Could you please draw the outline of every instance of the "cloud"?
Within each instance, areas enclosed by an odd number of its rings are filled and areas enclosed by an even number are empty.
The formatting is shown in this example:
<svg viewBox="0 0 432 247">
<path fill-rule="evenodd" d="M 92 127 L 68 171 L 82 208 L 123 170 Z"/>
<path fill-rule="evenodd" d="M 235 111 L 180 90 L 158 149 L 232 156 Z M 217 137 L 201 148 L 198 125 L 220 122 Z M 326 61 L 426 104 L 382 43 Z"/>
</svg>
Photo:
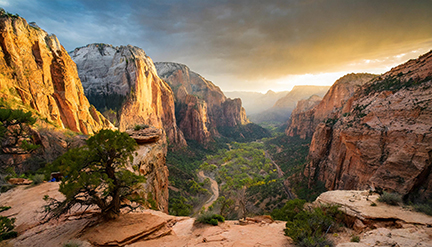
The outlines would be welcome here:
<svg viewBox="0 0 432 247">
<path fill-rule="evenodd" d="M 68 50 L 94 42 L 102 42 L 117 45 L 131 44 L 141 47 L 156 61 L 172 61 L 184 63 L 202 75 L 213 80 L 224 88 L 231 88 L 238 84 L 238 89 L 262 87 L 263 82 L 271 83 L 281 78 L 287 78 L 291 75 L 333 73 L 342 71 L 377 70 L 375 65 L 383 69 L 393 65 L 402 59 L 414 57 L 413 50 L 426 51 L 432 47 L 432 0 L 407 1 L 403 0 L 366 0 L 358 1 L 336 0 L 273 0 L 269 1 L 249 0 L 182 0 L 146 0 L 112 1 L 93 0 L 59 1 L 37 0 L 31 1 L 17 0 L 1 1 L 8 5 L 7 11 L 19 13 L 30 21 L 36 21 L 43 28 L 50 32 L 56 33 L 62 43 Z"/>
</svg>

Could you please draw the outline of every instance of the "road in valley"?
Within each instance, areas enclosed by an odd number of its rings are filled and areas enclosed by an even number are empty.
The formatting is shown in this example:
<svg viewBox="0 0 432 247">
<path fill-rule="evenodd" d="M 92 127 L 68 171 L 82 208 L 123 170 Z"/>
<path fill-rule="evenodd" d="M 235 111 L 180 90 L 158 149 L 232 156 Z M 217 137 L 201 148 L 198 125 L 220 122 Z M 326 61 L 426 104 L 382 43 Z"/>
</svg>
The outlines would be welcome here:
<svg viewBox="0 0 432 247">
<path fill-rule="evenodd" d="M 198 174 L 198 176 L 204 180 L 204 179 L 209 178 L 209 179 L 211 182 L 211 186 L 212 194 L 213 194 L 206 202 L 204 206 L 206 209 L 213 204 L 213 202 L 217 200 L 219 196 L 219 194 L 218 183 L 213 179 L 205 175 L 203 171 L 200 171 Z"/>
</svg>

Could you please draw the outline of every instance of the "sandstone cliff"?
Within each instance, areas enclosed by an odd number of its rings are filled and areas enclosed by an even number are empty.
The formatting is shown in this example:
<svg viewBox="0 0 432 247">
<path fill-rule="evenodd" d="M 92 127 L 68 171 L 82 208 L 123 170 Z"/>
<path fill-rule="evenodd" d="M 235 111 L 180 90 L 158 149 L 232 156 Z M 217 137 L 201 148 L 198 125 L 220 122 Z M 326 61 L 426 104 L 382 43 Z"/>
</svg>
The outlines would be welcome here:
<svg viewBox="0 0 432 247">
<path fill-rule="evenodd" d="M 273 122 L 271 121 L 281 122 L 285 123 L 289 118 L 296 105 L 299 100 L 306 99 L 313 95 L 316 95 L 322 98 L 327 92 L 330 87 L 328 86 L 294 86 L 292 90 L 283 97 L 277 100 L 275 104 L 269 109 L 264 112 L 250 116 L 251 121 L 258 123 L 265 122 Z"/>
<path fill-rule="evenodd" d="M 138 124 L 145 124 L 164 129 L 170 142 L 180 145 L 185 145 L 185 141 L 181 132 L 178 128 L 176 122 L 174 104 L 174 97 L 171 88 L 163 81 L 158 76 L 152 60 L 148 57 L 142 49 L 130 45 L 126 46 L 114 47 L 110 45 L 102 44 L 91 44 L 84 47 L 76 48 L 71 54 L 72 59 L 76 62 L 78 70 L 85 92 L 90 102 L 112 119 L 121 131 L 131 128 Z"/>
<path fill-rule="evenodd" d="M 288 121 L 288 126 L 285 133 L 289 136 L 293 136 L 297 135 L 303 139 L 310 138 L 312 133 L 316 126 L 315 125 L 314 116 L 316 111 L 316 107 L 322 100 L 322 98 L 316 95 L 312 95 L 310 98 L 298 101 L 296 108 L 292 112 L 289 120 Z"/>
<path fill-rule="evenodd" d="M 311 108 L 299 103 L 292 113 L 285 133 L 289 136 L 293 136 L 297 135 L 304 139 L 307 138 L 311 138 L 317 125 L 325 120 L 339 118 L 341 109 L 346 102 L 354 93 L 359 87 L 374 78 L 375 75 L 364 73 L 355 74 L 353 73 L 344 76 L 337 80 L 331 87 L 320 102 L 313 100 L 317 105 L 312 110 Z M 308 103 L 312 105 L 312 102 Z"/>
<path fill-rule="evenodd" d="M 233 100 L 226 97 L 220 89 L 211 82 L 205 79 L 198 74 L 192 71 L 185 65 L 174 63 L 156 63 L 156 68 L 160 77 L 169 83 L 176 97 L 176 107 L 178 119 L 178 124 L 185 135 L 186 139 L 191 139 L 203 143 L 208 142 L 213 137 L 219 135 L 218 128 L 223 127 L 232 127 L 248 123 L 245 111 L 241 104 L 241 99 L 235 99 Z"/>
<path fill-rule="evenodd" d="M 141 197 L 145 198 L 147 202 L 147 207 L 168 213 L 168 199 L 169 195 L 168 188 L 168 178 L 169 172 L 167 166 L 166 166 L 167 142 L 162 129 L 159 129 L 152 127 L 151 127 L 137 131 L 131 130 L 126 131 L 130 136 L 136 140 L 138 144 L 138 148 L 132 165 L 137 167 L 140 175 L 146 177 L 146 180 L 143 191 L 138 191 Z"/>
<path fill-rule="evenodd" d="M 409 61 L 376 78 L 362 86 L 346 103 L 338 115 L 339 119 L 319 124 L 313 136 L 309 154 L 310 161 L 305 171 L 309 178 L 311 183 L 315 180 L 322 180 L 328 189 L 373 189 L 382 188 L 405 195 L 416 192 L 425 197 L 432 195 L 432 73 L 432 51 L 417 59 Z"/>
<path fill-rule="evenodd" d="M 63 128 L 68 128 L 74 131 L 89 134 L 93 133 L 103 128 L 109 128 L 113 126 L 95 109 L 90 105 L 85 95 L 73 61 L 54 35 L 49 35 L 35 25 L 30 25 L 21 17 L 10 17 L 4 14 L 0 18 L 0 92 L 1 98 L 9 102 L 14 102 L 18 105 L 28 106 L 37 111 L 41 118 L 45 118 L 49 121 Z"/>
</svg>

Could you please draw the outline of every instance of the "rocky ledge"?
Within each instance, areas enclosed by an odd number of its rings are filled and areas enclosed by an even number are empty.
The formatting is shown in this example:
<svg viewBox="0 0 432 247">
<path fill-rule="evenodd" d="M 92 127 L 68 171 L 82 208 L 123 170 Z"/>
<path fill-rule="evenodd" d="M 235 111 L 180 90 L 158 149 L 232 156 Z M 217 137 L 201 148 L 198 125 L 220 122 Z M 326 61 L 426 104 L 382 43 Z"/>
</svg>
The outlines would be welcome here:
<svg viewBox="0 0 432 247">
<path fill-rule="evenodd" d="M 139 145 L 144 144 L 157 142 L 160 138 L 162 135 L 162 130 L 158 128 L 150 127 L 151 128 L 147 128 L 138 130 L 126 130 L 126 133 L 132 138 L 136 140 L 136 141 Z"/>
</svg>

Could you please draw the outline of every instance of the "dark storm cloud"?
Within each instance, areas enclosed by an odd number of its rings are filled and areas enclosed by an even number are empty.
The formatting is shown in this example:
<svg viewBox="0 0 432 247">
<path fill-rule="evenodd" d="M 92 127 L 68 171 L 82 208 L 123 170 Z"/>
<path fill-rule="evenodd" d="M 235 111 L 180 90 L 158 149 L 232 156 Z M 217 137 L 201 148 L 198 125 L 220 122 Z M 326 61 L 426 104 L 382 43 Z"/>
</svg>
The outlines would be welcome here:
<svg viewBox="0 0 432 247">
<path fill-rule="evenodd" d="M 291 74 L 315 73 L 330 71 L 340 71 L 346 64 L 365 59 L 377 59 L 396 55 L 432 44 L 432 0 L 426 0 L 330 0 L 268 1 L 246 0 L 226 1 L 194 0 L 106 1 L 93 0 L 71 1 L 35 1 L 11 0 L 6 8 L 11 12 L 18 12 L 30 21 L 34 20 L 43 28 L 56 34 L 68 50 L 90 43 L 97 42 L 111 43 L 115 45 L 130 44 L 142 47 L 155 61 L 173 61 L 185 63 L 205 76 L 228 76 L 241 79 L 272 79 Z"/>
</svg>

